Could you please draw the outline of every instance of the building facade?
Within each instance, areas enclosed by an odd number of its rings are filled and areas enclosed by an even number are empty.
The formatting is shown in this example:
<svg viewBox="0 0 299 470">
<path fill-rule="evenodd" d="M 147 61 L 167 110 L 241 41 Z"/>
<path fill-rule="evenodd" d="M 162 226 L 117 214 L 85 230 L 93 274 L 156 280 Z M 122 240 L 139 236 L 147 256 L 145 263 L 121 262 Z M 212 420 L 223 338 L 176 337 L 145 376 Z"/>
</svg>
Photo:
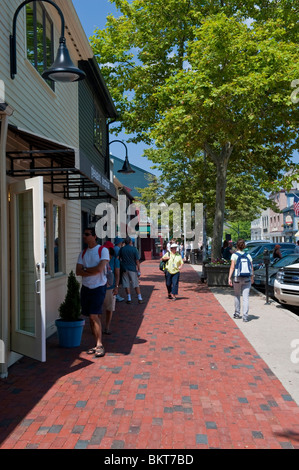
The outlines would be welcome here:
<svg viewBox="0 0 299 470">
<path fill-rule="evenodd" d="M 269 219 L 270 219 L 269 215 L 270 209 L 265 209 L 267 210 L 262 211 L 261 215 L 253 221 L 251 223 L 251 240 L 270 240 L 269 225 Z"/>
<path fill-rule="evenodd" d="M 273 243 L 294 242 L 299 239 L 299 214 L 294 211 L 294 196 L 298 194 L 297 183 L 293 181 L 293 189 L 288 192 L 283 189 L 280 191 L 270 195 L 270 199 L 278 206 L 276 211 L 270 208 L 264 210 L 258 218 L 251 222 L 251 240 L 268 240 Z"/>
<path fill-rule="evenodd" d="M 0 79 L 1 86 L 0 115 L 1 122 L 0 133 L 0 238 L 1 248 L 0 287 L 1 291 L 0 336 L 4 359 L 0 365 L 0 376 L 6 376 L 8 369 L 22 354 L 42 361 L 46 361 L 46 338 L 55 332 L 55 320 L 58 315 L 58 308 L 64 297 L 68 273 L 75 268 L 79 251 L 82 247 L 82 213 L 91 210 L 86 201 L 92 197 L 94 206 L 96 198 L 115 198 L 115 189 L 109 178 L 109 156 L 107 142 L 103 142 L 102 152 L 97 153 L 98 158 L 88 150 L 89 143 L 82 138 L 83 122 L 87 115 L 92 116 L 92 146 L 95 121 L 95 101 L 98 106 L 107 131 L 107 118 L 115 113 L 110 97 L 96 69 L 91 49 L 71 0 L 55 0 L 64 15 L 66 44 L 73 62 L 77 66 L 87 64 L 87 83 L 80 88 L 82 82 L 58 83 L 43 79 L 41 73 L 51 65 L 59 42 L 61 27 L 61 17 L 51 4 L 44 2 L 30 2 L 19 11 L 16 27 L 16 50 L 17 72 L 13 80 L 10 73 L 10 37 L 15 13 L 22 1 L 17 0 L 3 0 L 1 4 Z M 82 106 L 81 95 L 87 90 L 95 74 L 94 90 L 88 92 L 95 97 L 93 102 L 87 101 Z"/>
<path fill-rule="evenodd" d="M 283 227 L 284 222 L 283 221 L 283 214 L 281 211 L 286 207 L 287 203 L 287 199 L 285 189 L 273 194 L 269 197 L 276 203 L 278 211 L 269 210 L 269 228 L 270 242 L 277 243 L 286 241 L 284 232 Z"/>
</svg>

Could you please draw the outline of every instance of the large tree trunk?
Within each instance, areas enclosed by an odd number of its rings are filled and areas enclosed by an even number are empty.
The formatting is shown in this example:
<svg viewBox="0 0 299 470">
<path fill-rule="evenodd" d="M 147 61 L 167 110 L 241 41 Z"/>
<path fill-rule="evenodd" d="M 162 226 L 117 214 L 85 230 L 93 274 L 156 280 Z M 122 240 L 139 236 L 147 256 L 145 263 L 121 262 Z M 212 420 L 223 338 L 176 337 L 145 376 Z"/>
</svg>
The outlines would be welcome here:
<svg viewBox="0 0 299 470">
<path fill-rule="evenodd" d="M 221 257 L 221 252 L 224 218 L 225 201 L 226 183 L 228 162 L 233 149 L 232 143 L 227 143 L 222 149 L 220 154 L 215 153 L 207 143 L 205 146 L 205 150 L 215 164 L 217 169 L 216 190 L 215 213 L 213 230 L 212 251 L 211 256 L 212 260 Z"/>
</svg>

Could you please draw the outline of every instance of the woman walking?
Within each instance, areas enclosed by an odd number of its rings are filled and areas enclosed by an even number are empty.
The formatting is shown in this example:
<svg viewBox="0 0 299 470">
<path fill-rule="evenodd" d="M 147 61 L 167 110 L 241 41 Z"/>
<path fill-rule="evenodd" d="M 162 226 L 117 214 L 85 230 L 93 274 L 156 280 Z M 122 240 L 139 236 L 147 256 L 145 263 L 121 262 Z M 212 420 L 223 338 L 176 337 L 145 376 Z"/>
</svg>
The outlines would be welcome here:
<svg viewBox="0 0 299 470">
<path fill-rule="evenodd" d="M 178 293 L 180 270 L 184 263 L 180 254 L 177 250 L 178 245 L 176 243 L 172 243 L 170 247 L 170 252 L 167 252 L 162 258 L 162 260 L 166 261 L 165 274 L 166 285 L 168 293 L 168 298 L 175 301 Z"/>
<path fill-rule="evenodd" d="M 235 299 L 234 297 L 235 309 L 234 318 L 242 318 L 240 313 L 241 309 L 240 297 L 243 296 L 243 321 L 248 322 L 249 300 L 249 295 L 251 284 L 254 278 L 253 271 L 252 259 L 250 255 L 245 253 L 244 249 L 246 245 L 244 239 L 239 239 L 237 242 L 237 248 L 236 252 L 232 254 L 228 282 L 231 287 L 233 284 Z M 232 281 L 232 275 L 234 279 Z"/>
</svg>

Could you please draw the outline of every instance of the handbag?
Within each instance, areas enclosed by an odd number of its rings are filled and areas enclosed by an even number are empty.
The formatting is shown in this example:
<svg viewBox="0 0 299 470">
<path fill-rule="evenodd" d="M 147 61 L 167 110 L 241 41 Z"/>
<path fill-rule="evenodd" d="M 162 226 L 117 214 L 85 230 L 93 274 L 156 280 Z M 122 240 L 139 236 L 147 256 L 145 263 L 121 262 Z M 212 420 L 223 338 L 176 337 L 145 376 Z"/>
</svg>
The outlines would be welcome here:
<svg viewBox="0 0 299 470">
<path fill-rule="evenodd" d="M 159 264 L 159 269 L 164 272 L 166 267 L 166 262 L 168 261 L 161 260 Z"/>
</svg>

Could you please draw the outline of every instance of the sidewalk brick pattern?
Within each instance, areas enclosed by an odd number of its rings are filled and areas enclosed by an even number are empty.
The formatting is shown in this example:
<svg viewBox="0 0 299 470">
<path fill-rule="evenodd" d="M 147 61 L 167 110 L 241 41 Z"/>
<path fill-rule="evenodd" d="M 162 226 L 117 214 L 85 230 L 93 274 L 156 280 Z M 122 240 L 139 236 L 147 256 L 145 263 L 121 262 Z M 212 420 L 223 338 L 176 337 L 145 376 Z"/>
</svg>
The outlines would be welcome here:
<svg viewBox="0 0 299 470">
<path fill-rule="evenodd" d="M 8 378 L 0 380 L 0 449 L 205 449 L 209 448 L 230 449 L 278 449 L 299 448 L 299 408 L 277 378 L 247 340 L 232 319 L 217 301 L 206 285 L 202 284 L 191 266 L 185 265 L 181 275 L 178 301 L 168 301 L 163 275 L 158 268 L 158 261 L 147 261 L 142 264 L 141 288 L 145 303 L 139 306 L 135 296 L 131 305 L 122 302 L 117 304 L 111 327 L 112 336 L 104 336 L 105 358 L 95 358 L 86 354 L 86 350 L 94 344 L 88 322 L 86 322 L 81 347 L 72 349 L 59 348 L 56 335 L 47 340 L 47 362 L 43 363 L 24 357 L 10 368 Z"/>
</svg>

